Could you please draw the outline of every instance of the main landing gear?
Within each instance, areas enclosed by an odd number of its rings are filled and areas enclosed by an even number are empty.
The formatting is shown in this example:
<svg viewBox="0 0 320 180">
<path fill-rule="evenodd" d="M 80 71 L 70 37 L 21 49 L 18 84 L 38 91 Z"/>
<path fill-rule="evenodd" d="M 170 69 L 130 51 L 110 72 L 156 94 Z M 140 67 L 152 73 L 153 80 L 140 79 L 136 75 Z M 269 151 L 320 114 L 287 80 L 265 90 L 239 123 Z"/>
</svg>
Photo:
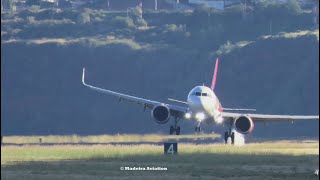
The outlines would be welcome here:
<svg viewBox="0 0 320 180">
<path fill-rule="evenodd" d="M 225 144 L 234 144 L 235 142 L 235 132 L 233 132 L 233 120 L 228 120 L 230 121 L 226 122 L 227 128 L 228 126 L 228 132 L 227 130 L 224 134 L 224 138 Z"/>
<path fill-rule="evenodd" d="M 226 131 L 224 136 L 225 144 L 231 144 L 229 143 L 234 144 L 235 135 L 234 132 L 233 133 L 231 129 L 228 131 Z"/>
<path fill-rule="evenodd" d="M 170 135 L 172 135 L 175 131 L 176 135 L 180 135 L 180 126 L 177 126 L 177 125 L 179 121 L 179 119 L 177 118 L 175 118 L 175 125 L 174 126 L 170 126 Z"/>
<path fill-rule="evenodd" d="M 180 135 L 180 126 L 170 126 L 170 135 L 172 135 L 175 131 L 176 133 L 176 135 Z"/>
</svg>

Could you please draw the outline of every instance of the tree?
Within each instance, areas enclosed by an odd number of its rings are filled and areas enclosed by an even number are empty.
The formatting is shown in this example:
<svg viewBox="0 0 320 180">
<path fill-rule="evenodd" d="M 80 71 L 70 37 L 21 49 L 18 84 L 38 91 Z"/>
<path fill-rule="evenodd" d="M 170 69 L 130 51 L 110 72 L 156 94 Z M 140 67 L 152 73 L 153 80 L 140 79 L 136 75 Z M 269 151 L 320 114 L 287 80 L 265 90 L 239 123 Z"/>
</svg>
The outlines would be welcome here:
<svg viewBox="0 0 320 180">
<path fill-rule="evenodd" d="M 67 0 L 60 0 L 58 5 L 59 5 L 60 8 L 71 8 L 72 6 L 71 2 Z"/>
<path fill-rule="evenodd" d="M 88 14 L 84 12 L 80 14 L 79 18 L 79 22 L 82 24 L 90 23 L 91 18 L 90 20 L 90 14 Z"/>
<path fill-rule="evenodd" d="M 142 8 L 139 6 L 134 7 L 136 8 L 131 8 L 131 12 L 135 19 L 136 18 L 142 18 Z"/>
<path fill-rule="evenodd" d="M 142 18 L 138 18 L 136 21 L 136 25 L 142 27 L 146 27 L 147 26 L 147 22 Z"/>
<path fill-rule="evenodd" d="M 91 19 L 90 14 L 91 16 L 92 10 L 88 8 L 85 8 L 83 12 L 79 15 L 79 23 L 83 24 L 90 23 Z"/>
<path fill-rule="evenodd" d="M 16 0 L 1 0 L 1 8 L 4 9 L 9 9 L 11 11 L 15 11 L 16 6 L 15 8 L 15 6 Z"/>
<path fill-rule="evenodd" d="M 40 6 L 40 0 L 27 0 L 26 3 L 26 5 L 30 6 L 35 5 Z"/>
<path fill-rule="evenodd" d="M 298 1 L 296 0 L 288 0 L 286 4 L 285 5 L 286 8 L 288 9 L 290 13 L 295 14 L 297 15 L 302 13 L 302 10 Z"/>
<path fill-rule="evenodd" d="M 319 23 L 319 0 L 313 0 L 315 1 L 314 4 L 315 2 L 313 9 L 314 17 L 314 21 L 315 25 L 318 25 Z"/>
<path fill-rule="evenodd" d="M 16 5 L 15 7 L 16 0 L 8 0 L 8 2 L 9 8 L 11 12 L 16 11 Z"/>
<path fill-rule="evenodd" d="M 129 17 L 125 17 L 117 16 L 113 19 L 112 18 L 112 22 L 116 27 L 121 28 L 130 28 L 135 27 L 133 20 Z"/>
<path fill-rule="evenodd" d="M 194 11 L 193 13 L 196 14 L 201 15 L 205 15 L 205 16 L 210 13 L 211 13 L 211 11 L 210 6 L 209 8 L 206 4 L 202 4 L 198 6 L 197 6 Z"/>
</svg>

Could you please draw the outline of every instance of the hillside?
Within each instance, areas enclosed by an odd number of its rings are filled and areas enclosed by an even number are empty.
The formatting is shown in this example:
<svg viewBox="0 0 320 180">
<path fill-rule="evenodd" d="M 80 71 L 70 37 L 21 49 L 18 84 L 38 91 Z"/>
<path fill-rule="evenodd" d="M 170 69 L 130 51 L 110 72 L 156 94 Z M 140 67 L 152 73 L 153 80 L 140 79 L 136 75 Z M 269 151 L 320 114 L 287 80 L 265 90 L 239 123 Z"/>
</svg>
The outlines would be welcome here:
<svg viewBox="0 0 320 180">
<path fill-rule="evenodd" d="M 143 108 L 133 104 L 119 103 L 116 98 L 103 95 L 83 87 L 81 83 L 82 66 L 87 68 L 87 80 L 92 84 L 129 94 L 166 102 L 168 97 L 184 100 L 192 87 L 204 83 L 209 86 L 212 76 L 215 56 L 220 56 L 221 62 L 216 92 L 224 107 L 245 107 L 255 108 L 262 113 L 297 114 L 319 114 L 319 78 L 319 33 L 312 21 L 312 14 L 305 12 L 298 14 L 293 14 L 288 11 L 271 11 L 267 9 L 253 11 L 244 19 L 236 8 L 223 12 L 216 12 L 201 6 L 193 12 L 147 12 L 143 19 L 138 19 L 133 15 L 126 19 L 125 14 L 86 9 L 81 12 L 67 11 L 57 12 L 50 10 L 27 11 L 12 15 L 7 14 L 1 17 L 1 74 L 2 134 L 86 134 L 143 133 L 160 132 L 167 133 L 170 123 L 160 126 L 153 122 L 149 112 L 144 113 Z M 261 136 L 277 137 L 303 136 L 316 137 L 320 133 L 315 121 L 310 123 L 299 123 L 293 126 L 287 123 L 266 128 L 258 125 L 252 136 Z M 193 123 L 181 122 L 183 133 L 193 132 Z M 268 26 L 272 20 L 272 31 Z M 88 14 L 90 21 L 84 21 Z M 213 128 L 205 127 L 207 132 Z"/>
</svg>

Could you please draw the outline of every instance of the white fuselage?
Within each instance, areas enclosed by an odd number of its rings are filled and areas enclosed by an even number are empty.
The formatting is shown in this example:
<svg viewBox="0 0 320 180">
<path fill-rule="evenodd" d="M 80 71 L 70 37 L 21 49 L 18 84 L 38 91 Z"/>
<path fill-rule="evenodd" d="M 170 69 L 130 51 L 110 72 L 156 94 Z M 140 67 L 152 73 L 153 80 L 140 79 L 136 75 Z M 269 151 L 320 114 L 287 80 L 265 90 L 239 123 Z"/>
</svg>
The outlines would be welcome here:
<svg viewBox="0 0 320 180">
<path fill-rule="evenodd" d="M 197 121 L 210 120 L 217 122 L 218 118 L 219 116 L 220 118 L 220 112 L 222 108 L 220 103 L 217 97 L 214 93 L 209 87 L 203 86 L 197 86 L 191 90 L 188 95 L 187 100 L 189 106 L 189 110 L 192 115 L 192 118 L 196 119 Z M 199 115 L 202 114 L 201 116 Z"/>
</svg>

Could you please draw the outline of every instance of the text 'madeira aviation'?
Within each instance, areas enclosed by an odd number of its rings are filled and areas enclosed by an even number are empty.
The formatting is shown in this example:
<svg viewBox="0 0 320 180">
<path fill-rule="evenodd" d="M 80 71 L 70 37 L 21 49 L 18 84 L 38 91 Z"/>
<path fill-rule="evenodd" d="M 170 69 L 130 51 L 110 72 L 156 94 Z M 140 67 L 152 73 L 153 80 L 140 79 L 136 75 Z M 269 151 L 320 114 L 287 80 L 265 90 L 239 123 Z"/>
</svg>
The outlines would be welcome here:
<svg viewBox="0 0 320 180">
<path fill-rule="evenodd" d="M 275 122 L 301 120 L 319 120 L 319 115 L 314 116 L 296 115 L 273 115 L 249 113 L 240 113 L 237 111 L 257 111 L 254 109 L 242 109 L 224 108 L 215 94 L 214 89 L 216 85 L 218 71 L 219 59 L 217 58 L 216 60 L 211 87 L 199 86 L 194 87 L 189 93 L 187 97 L 187 101 L 183 101 L 167 98 L 171 101 L 181 103 L 181 106 L 174 105 L 142 98 L 129 95 L 97 87 L 90 85 L 85 82 L 85 68 L 83 68 L 82 83 L 86 86 L 97 91 L 118 97 L 120 101 L 124 100 L 142 105 L 146 109 L 151 109 L 151 115 L 156 123 L 160 124 L 164 124 L 168 122 L 171 116 L 174 117 L 174 124 L 170 128 L 170 134 L 180 135 L 180 126 L 178 126 L 179 120 L 193 120 L 197 122 L 195 129 L 196 132 L 200 132 L 200 126 L 202 122 L 224 125 L 229 128 L 225 133 L 225 143 L 230 142 L 227 140 L 231 140 L 231 144 L 235 142 L 235 132 L 243 135 L 251 133 L 254 128 L 254 123 L 259 122 Z"/>
</svg>

